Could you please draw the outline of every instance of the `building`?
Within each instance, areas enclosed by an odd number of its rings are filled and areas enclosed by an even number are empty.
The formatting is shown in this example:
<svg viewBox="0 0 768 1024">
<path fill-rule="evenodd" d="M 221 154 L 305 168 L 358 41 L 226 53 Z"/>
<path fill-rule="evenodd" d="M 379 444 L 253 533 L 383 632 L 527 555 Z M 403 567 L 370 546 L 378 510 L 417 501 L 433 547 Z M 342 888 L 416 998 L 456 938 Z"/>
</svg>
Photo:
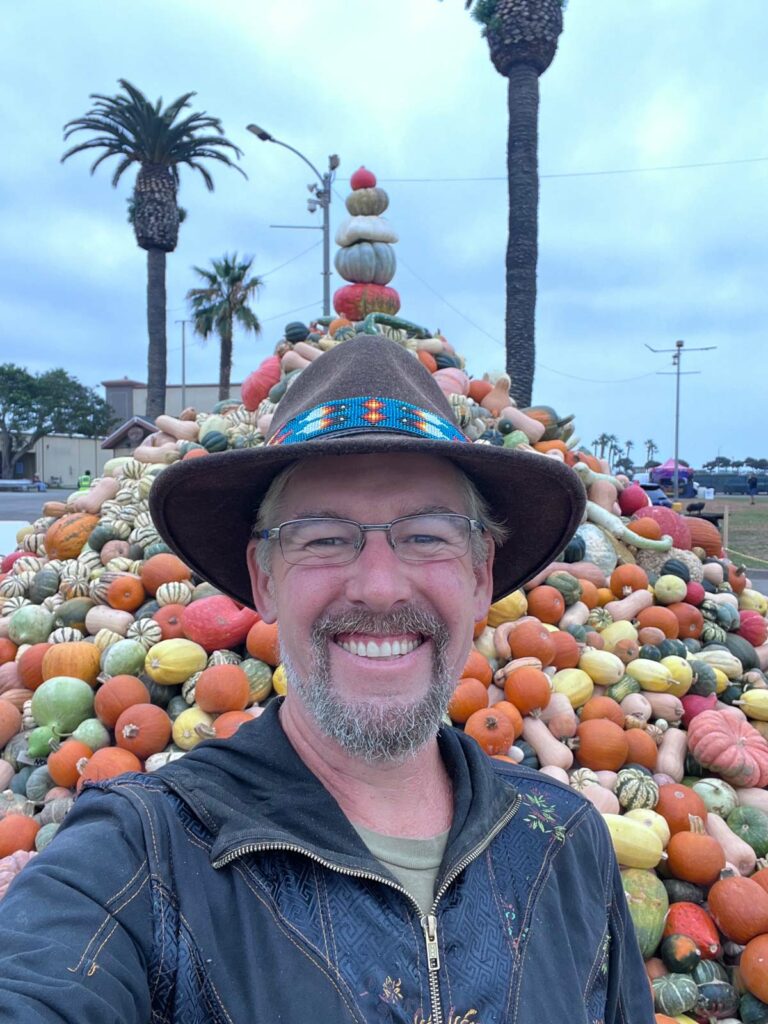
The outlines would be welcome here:
<svg viewBox="0 0 768 1024">
<path fill-rule="evenodd" d="M 146 411 L 147 389 L 146 384 L 125 377 L 121 379 L 102 381 L 106 401 L 112 408 L 121 424 L 135 416 L 143 417 Z M 166 389 L 166 414 L 177 417 L 184 408 L 193 407 L 199 411 L 211 411 L 218 401 L 218 383 L 206 384 L 187 384 L 183 387 L 179 385 L 168 385 Z M 241 383 L 233 383 L 230 387 L 230 395 L 239 399 Z"/>
</svg>

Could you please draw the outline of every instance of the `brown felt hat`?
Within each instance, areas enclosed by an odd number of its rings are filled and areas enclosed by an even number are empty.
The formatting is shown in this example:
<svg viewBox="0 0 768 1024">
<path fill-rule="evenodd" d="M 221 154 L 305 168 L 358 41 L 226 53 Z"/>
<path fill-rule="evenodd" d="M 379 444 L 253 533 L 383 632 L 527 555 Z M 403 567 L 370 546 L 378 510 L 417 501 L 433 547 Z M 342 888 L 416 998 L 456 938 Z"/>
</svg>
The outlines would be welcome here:
<svg viewBox="0 0 768 1024">
<path fill-rule="evenodd" d="M 274 477 L 291 463 L 312 457 L 387 452 L 417 453 L 448 458 L 471 478 L 500 522 L 508 527 L 508 539 L 496 552 L 494 567 L 494 601 L 521 586 L 560 554 L 581 521 L 585 503 L 585 491 L 577 475 L 562 463 L 536 453 L 471 442 L 458 428 L 450 403 L 424 366 L 404 347 L 378 335 L 360 335 L 322 354 L 300 373 L 279 403 L 264 446 L 230 451 L 172 464 L 158 476 L 149 494 L 153 522 L 168 545 L 201 577 L 245 605 L 254 606 L 246 561 L 246 550 L 262 499 Z"/>
</svg>

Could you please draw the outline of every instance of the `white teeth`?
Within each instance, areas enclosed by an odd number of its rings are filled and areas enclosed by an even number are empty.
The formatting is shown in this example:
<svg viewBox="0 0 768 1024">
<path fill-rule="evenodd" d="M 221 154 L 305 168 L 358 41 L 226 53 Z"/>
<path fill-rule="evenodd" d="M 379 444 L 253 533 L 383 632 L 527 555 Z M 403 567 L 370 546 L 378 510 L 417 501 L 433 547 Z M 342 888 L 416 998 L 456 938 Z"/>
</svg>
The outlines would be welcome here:
<svg viewBox="0 0 768 1024">
<path fill-rule="evenodd" d="M 384 658 L 405 655 L 416 649 L 420 644 L 419 640 L 403 641 L 392 641 L 384 640 L 379 643 L 372 640 L 366 642 L 352 640 L 341 642 L 340 646 L 347 652 L 360 657 L 373 658 Z"/>
</svg>

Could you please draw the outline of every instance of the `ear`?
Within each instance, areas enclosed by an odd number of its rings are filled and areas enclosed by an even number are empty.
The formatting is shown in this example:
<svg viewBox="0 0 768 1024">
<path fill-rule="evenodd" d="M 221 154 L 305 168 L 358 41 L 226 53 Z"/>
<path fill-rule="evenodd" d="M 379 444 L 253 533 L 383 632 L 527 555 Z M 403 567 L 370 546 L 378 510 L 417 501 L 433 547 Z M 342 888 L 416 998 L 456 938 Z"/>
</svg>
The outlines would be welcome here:
<svg viewBox="0 0 768 1024">
<path fill-rule="evenodd" d="M 495 553 L 495 545 L 493 539 L 488 537 L 487 547 L 488 551 L 486 559 L 474 567 L 475 581 L 475 588 L 473 604 L 474 614 L 476 622 L 485 618 L 493 598 L 493 565 Z"/>
<path fill-rule="evenodd" d="M 247 565 L 250 579 L 255 608 L 265 622 L 272 623 L 276 621 L 277 617 L 273 578 L 260 567 L 257 557 L 258 544 L 265 542 L 254 539 L 249 542 L 246 552 Z"/>
</svg>

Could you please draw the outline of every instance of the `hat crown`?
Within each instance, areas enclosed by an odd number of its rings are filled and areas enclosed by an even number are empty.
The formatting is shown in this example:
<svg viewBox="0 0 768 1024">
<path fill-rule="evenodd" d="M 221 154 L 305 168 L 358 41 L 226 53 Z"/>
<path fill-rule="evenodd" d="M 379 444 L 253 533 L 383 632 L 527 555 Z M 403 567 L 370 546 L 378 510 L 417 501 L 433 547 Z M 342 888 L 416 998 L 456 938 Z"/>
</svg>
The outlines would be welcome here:
<svg viewBox="0 0 768 1024">
<path fill-rule="evenodd" d="M 326 404 L 353 398 L 384 398 L 415 407 L 458 427 L 452 407 L 430 373 L 412 353 L 397 343 L 383 336 L 360 334 L 328 350 L 303 369 L 280 401 L 273 417 L 267 437 L 268 444 L 291 420 Z"/>
</svg>

